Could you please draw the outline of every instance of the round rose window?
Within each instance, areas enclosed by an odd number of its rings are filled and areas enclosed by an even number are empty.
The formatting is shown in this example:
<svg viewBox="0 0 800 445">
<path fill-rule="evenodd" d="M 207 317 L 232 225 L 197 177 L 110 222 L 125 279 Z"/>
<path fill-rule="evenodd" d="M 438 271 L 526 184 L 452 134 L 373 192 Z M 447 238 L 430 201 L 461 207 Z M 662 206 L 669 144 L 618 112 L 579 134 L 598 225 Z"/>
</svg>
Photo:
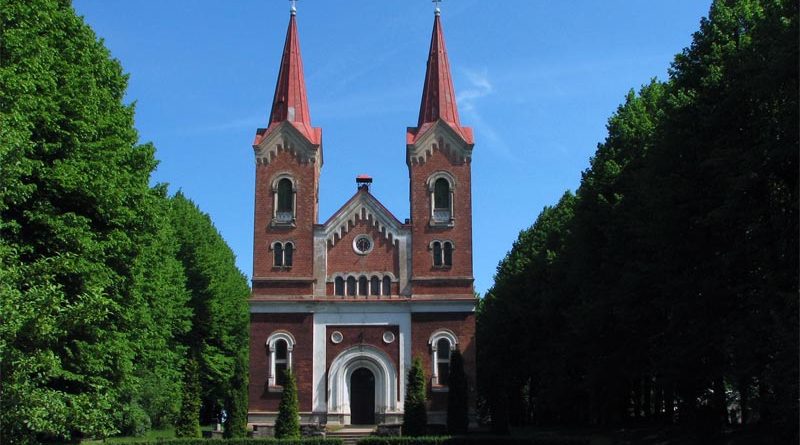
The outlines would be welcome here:
<svg viewBox="0 0 800 445">
<path fill-rule="evenodd" d="M 360 235 L 354 239 L 353 243 L 353 247 L 356 253 L 361 255 L 365 255 L 369 253 L 373 248 L 373 242 L 371 238 L 367 235 Z"/>
</svg>

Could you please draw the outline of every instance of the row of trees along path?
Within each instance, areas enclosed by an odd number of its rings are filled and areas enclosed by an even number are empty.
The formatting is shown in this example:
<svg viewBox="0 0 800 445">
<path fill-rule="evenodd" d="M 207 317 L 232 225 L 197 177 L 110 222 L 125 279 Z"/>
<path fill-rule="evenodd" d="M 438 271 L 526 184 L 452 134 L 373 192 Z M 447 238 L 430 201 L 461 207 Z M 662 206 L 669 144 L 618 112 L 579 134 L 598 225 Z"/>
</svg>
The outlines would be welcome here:
<svg viewBox="0 0 800 445">
<path fill-rule="evenodd" d="M 627 425 L 644 422 L 676 424 L 712 431 L 734 423 L 796 436 L 798 411 L 798 3 L 793 0 L 716 0 L 694 36 L 691 45 L 674 58 L 668 81 L 653 80 L 628 96 L 608 122 L 608 136 L 595 153 L 575 195 L 567 191 L 557 204 L 544 209 L 530 228 L 523 230 L 497 269 L 494 285 L 483 300 L 478 316 L 479 376 L 495 429 L 505 430 L 509 421 L 515 425 Z"/>
<path fill-rule="evenodd" d="M 0 372 L 2 387 L 0 426 L 3 443 L 20 444 L 142 433 L 148 429 L 186 422 L 177 431 L 196 436 L 198 421 L 215 422 L 224 408 L 228 415 L 228 435 L 243 435 L 246 421 L 247 305 L 249 290 L 245 276 L 235 267 L 233 254 L 207 216 L 182 194 L 168 196 L 164 185 L 149 185 L 156 163 L 153 145 L 137 141 L 133 106 L 123 102 L 128 79 L 118 62 L 67 2 L 55 0 L 0 1 L 0 235 Z"/>
</svg>

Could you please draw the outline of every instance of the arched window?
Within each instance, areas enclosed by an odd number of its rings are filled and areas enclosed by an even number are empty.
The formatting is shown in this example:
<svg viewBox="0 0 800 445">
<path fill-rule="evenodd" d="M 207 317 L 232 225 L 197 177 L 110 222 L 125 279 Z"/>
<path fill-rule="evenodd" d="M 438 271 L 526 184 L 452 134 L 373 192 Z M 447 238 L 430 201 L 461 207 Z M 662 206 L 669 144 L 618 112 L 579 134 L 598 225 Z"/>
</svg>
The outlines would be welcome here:
<svg viewBox="0 0 800 445">
<path fill-rule="evenodd" d="M 273 243 L 272 247 L 273 251 L 273 263 L 275 267 L 291 267 L 293 264 L 294 244 L 290 241 L 282 242 L 281 240 Z"/>
<path fill-rule="evenodd" d="M 382 295 L 386 296 L 390 296 L 391 294 L 391 281 L 390 277 L 386 276 L 383 278 L 383 282 L 382 291 L 383 289 Z"/>
<path fill-rule="evenodd" d="M 453 225 L 453 178 L 448 172 L 437 172 L 429 178 L 428 184 L 431 195 L 431 210 L 432 224 L 439 225 Z"/>
<path fill-rule="evenodd" d="M 358 295 L 361 296 L 367 296 L 368 294 L 368 281 L 366 277 L 365 276 L 361 276 L 358 281 Z"/>
<path fill-rule="evenodd" d="M 381 281 L 377 276 L 373 276 L 370 281 L 370 295 L 377 296 L 381 295 Z"/>
<path fill-rule="evenodd" d="M 341 277 L 336 277 L 334 281 L 334 291 L 335 295 L 340 296 L 344 296 L 345 292 L 345 282 L 343 278 Z"/>
<path fill-rule="evenodd" d="M 284 246 L 284 260 L 283 264 L 287 267 L 291 267 L 293 263 L 293 255 L 294 247 L 292 242 L 287 242 Z"/>
<path fill-rule="evenodd" d="M 280 241 L 273 244 L 274 260 L 274 266 L 279 267 L 283 267 L 283 261 L 284 257 L 283 252 L 283 245 Z"/>
<path fill-rule="evenodd" d="M 286 372 L 288 368 L 288 345 L 286 341 L 282 339 L 275 341 L 275 366 L 276 386 L 284 386 L 286 379 Z"/>
<path fill-rule="evenodd" d="M 434 209 L 439 210 L 450 209 L 450 185 L 446 178 L 439 178 L 435 181 L 434 188 Z"/>
<path fill-rule="evenodd" d="M 273 183 L 274 204 L 273 215 L 273 224 L 280 225 L 293 225 L 296 215 L 296 190 L 292 179 L 285 174 L 279 176 Z"/>
<path fill-rule="evenodd" d="M 429 344 L 431 348 L 432 375 L 431 382 L 433 387 L 440 387 L 447 386 L 449 376 L 451 352 L 457 348 L 458 340 L 455 334 L 448 329 L 441 328 L 434 332 L 429 339 Z"/>
<path fill-rule="evenodd" d="M 278 212 L 292 212 L 293 208 L 292 189 L 292 185 L 291 180 L 287 178 L 282 178 L 278 183 L 278 191 L 277 189 L 278 197 Z"/>
<path fill-rule="evenodd" d="M 356 294 L 357 281 L 356 281 L 355 277 L 351 276 L 347 278 L 347 295 L 350 296 L 355 296 Z"/>
<path fill-rule="evenodd" d="M 433 249 L 433 263 L 434 267 L 442 267 L 442 246 L 440 241 L 434 241 L 432 251 Z"/>
<path fill-rule="evenodd" d="M 452 256 L 453 246 L 451 242 L 447 241 L 443 243 L 443 265 L 448 267 L 452 266 Z"/>
<path fill-rule="evenodd" d="M 433 266 L 437 268 L 448 268 L 452 266 L 453 260 L 453 254 L 454 246 L 453 242 L 448 240 L 444 241 L 435 240 L 429 245 L 432 252 L 433 262 Z"/>
<path fill-rule="evenodd" d="M 451 344 L 446 338 L 442 338 L 437 341 L 437 360 L 436 367 L 437 365 L 438 383 L 443 386 L 448 385 L 448 381 L 450 365 Z"/>
<path fill-rule="evenodd" d="M 269 361 L 270 365 L 268 376 L 268 387 L 272 390 L 281 390 L 286 378 L 286 371 L 292 368 L 292 359 L 293 349 L 296 343 L 294 337 L 289 332 L 283 331 L 275 331 L 268 338 L 267 343 L 270 359 Z"/>
</svg>

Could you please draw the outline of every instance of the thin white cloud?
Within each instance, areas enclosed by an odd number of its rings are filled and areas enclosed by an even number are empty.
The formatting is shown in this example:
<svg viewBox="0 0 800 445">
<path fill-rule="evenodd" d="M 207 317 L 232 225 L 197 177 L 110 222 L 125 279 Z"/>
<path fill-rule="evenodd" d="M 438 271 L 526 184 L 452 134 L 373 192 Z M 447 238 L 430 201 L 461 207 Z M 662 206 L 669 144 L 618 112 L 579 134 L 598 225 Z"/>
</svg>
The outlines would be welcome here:
<svg viewBox="0 0 800 445">
<path fill-rule="evenodd" d="M 222 132 L 230 130 L 237 130 L 247 128 L 254 129 L 260 126 L 262 127 L 266 125 L 268 120 L 268 115 L 264 113 L 258 116 L 254 115 L 248 117 L 238 118 L 216 124 L 200 126 L 184 130 L 187 133 L 211 133 Z"/>
<path fill-rule="evenodd" d="M 479 110 L 478 102 L 494 93 L 494 87 L 487 70 L 485 68 L 479 71 L 467 69 L 462 70 L 469 83 L 468 87 L 457 93 L 457 102 L 461 113 L 466 116 L 468 121 L 475 129 L 479 136 L 485 139 L 480 145 L 494 151 L 508 160 L 516 161 L 517 157 L 513 153 L 504 139 L 491 123 L 484 119 Z"/>
</svg>

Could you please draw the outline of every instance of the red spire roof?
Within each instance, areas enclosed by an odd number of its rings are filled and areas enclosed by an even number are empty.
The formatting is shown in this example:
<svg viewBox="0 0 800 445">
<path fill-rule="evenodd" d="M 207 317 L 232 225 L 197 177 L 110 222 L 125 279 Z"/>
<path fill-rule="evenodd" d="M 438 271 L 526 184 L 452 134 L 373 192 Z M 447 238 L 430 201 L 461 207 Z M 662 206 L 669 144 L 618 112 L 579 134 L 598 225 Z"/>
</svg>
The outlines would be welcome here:
<svg viewBox="0 0 800 445">
<path fill-rule="evenodd" d="M 441 119 L 445 122 L 468 143 L 472 143 L 472 134 L 471 129 L 461 126 L 457 108 L 455 91 L 453 85 L 439 12 L 437 9 L 435 16 L 422 98 L 416 135 L 421 135 L 434 123 Z"/>
<path fill-rule="evenodd" d="M 311 122 L 308 103 L 295 14 L 294 10 L 292 10 L 288 27 L 270 115 L 268 128 L 257 137 L 256 144 L 274 129 L 283 122 L 289 122 L 312 143 L 319 144 L 321 137 L 320 129 L 311 127 Z"/>
</svg>

